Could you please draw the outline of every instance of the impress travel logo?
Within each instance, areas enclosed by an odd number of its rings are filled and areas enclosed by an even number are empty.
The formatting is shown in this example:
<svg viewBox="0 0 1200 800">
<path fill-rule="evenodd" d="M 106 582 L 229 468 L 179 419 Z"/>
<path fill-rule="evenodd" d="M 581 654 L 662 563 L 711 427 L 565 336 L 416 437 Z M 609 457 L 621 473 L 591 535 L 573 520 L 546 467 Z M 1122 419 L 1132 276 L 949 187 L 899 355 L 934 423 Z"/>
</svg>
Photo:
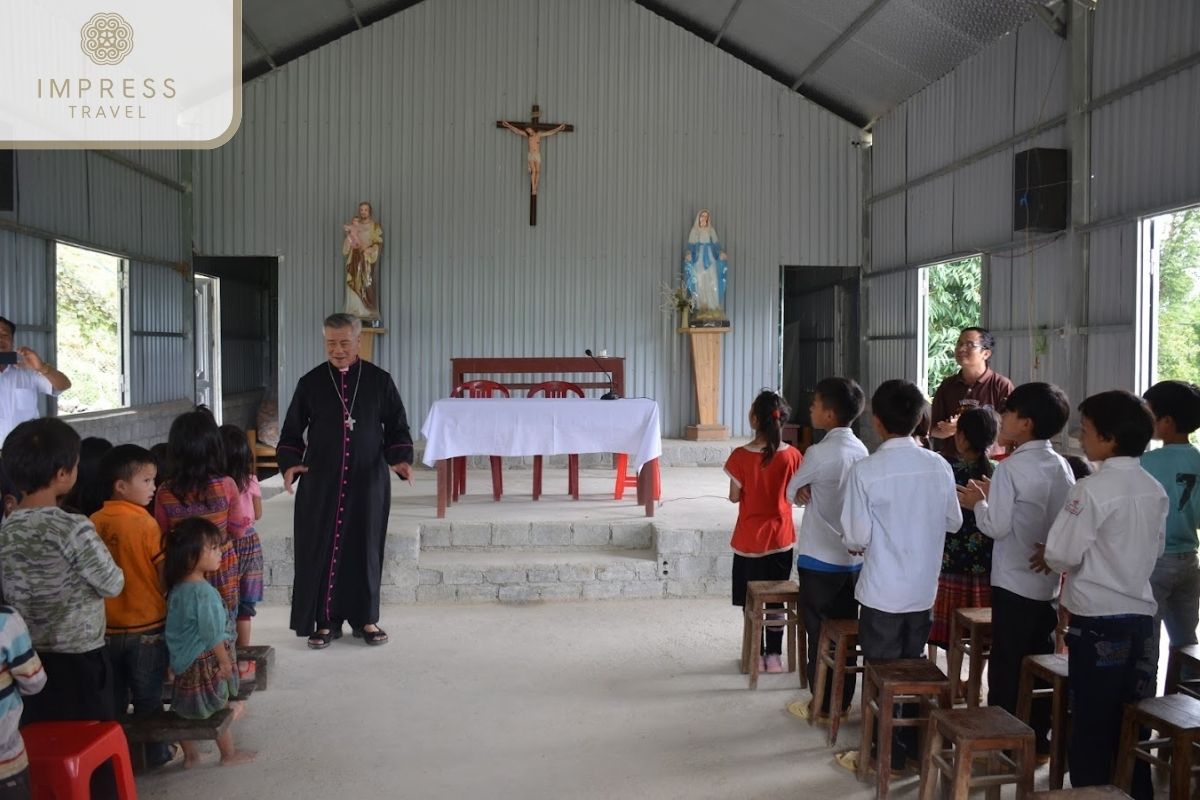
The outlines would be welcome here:
<svg viewBox="0 0 1200 800">
<path fill-rule="evenodd" d="M 214 148 L 228 141 L 237 130 L 241 116 L 241 0 L 207 0 L 165 4 L 158 0 L 57 0 L 53 3 L 7 3 L 7 9 L 0 9 L 0 40 L 5 46 L 12 79 L 0 82 L 0 148 Z"/>
</svg>

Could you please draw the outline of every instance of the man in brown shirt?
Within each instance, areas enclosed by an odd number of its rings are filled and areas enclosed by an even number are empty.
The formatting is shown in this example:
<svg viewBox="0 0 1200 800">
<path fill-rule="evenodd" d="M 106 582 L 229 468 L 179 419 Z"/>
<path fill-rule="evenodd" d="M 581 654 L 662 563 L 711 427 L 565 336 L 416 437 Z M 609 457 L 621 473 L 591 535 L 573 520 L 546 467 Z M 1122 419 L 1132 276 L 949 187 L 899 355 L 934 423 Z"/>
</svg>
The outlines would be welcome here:
<svg viewBox="0 0 1200 800">
<path fill-rule="evenodd" d="M 1014 387 L 1010 379 L 991 370 L 988 365 L 995 343 L 994 337 L 984 329 L 970 326 L 962 331 L 955 347 L 955 359 L 960 367 L 959 372 L 946 378 L 937 389 L 932 404 L 932 436 L 935 441 L 935 448 L 950 460 L 957 458 L 957 449 L 955 444 L 956 422 L 964 401 L 972 401 L 979 406 L 991 406 L 999 411 Z"/>
</svg>

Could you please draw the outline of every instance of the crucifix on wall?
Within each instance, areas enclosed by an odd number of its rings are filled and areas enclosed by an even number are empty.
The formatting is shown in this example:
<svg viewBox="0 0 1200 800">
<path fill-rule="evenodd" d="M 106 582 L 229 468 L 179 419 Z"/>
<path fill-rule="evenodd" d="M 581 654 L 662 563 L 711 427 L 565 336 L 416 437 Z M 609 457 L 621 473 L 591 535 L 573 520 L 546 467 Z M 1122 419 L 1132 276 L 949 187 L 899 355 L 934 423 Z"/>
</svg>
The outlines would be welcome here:
<svg viewBox="0 0 1200 800">
<path fill-rule="evenodd" d="M 496 121 L 496 127 L 506 129 L 527 140 L 527 166 L 530 178 L 529 225 L 536 226 L 538 188 L 541 174 L 541 140 L 561 132 L 574 132 L 573 125 L 565 123 L 553 124 L 540 122 L 540 107 L 534 103 L 531 112 L 531 120 L 526 122 L 502 120 Z"/>
</svg>

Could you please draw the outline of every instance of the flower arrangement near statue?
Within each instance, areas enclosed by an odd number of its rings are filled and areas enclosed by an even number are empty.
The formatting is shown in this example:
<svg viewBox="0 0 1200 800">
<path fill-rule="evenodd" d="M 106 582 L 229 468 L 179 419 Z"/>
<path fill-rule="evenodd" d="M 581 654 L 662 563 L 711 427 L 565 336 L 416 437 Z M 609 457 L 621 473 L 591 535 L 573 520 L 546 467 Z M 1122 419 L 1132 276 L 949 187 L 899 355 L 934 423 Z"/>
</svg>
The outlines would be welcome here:
<svg viewBox="0 0 1200 800">
<path fill-rule="evenodd" d="M 695 298 L 690 295 L 684 285 L 673 287 L 664 282 L 661 286 L 662 303 L 661 307 L 664 313 L 670 315 L 676 313 L 680 313 L 680 322 L 679 327 L 684 328 L 689 327 L 689 314 L 695 307 Z"/>
</svg>

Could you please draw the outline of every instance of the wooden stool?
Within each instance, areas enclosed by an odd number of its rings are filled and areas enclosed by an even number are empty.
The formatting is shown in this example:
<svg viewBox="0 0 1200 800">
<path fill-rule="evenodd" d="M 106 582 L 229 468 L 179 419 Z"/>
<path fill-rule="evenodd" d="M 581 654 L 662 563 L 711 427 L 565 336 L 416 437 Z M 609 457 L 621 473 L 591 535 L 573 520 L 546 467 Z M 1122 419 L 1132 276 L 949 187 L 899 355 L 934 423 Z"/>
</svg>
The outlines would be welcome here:
<svg viewBox="0 0 1200 800">
<path fill-rule="evenodd" d="M 54 798 L 58 800 L 86 800 L 91 797 L 90 782 L 93 772 L 104 763 L 112 761 L 118 797 L 122 800 L 136 800 L 137 794 L 126 736 L 117 722 L 44 722 L 27 725 L 21 731 L 28 754 L 31 787 L 35 798 Z"/>
<path fill-rule="evenodd" d="M 1190 645 L 1182 647 L 1170 649 L 1166 673 L 1165 689 L 1164 693 L 1168 695 L 1179 693 L 1185 694 L 1200 699 L 1200 679 L 1182 679 L 1182 672 L 1185 665 L 1191 669 L 1194 674 L 1200 674 L 1200 645 Z"/>
<path fill-rule="evenodd" d="M 1033 698 L 1049 697 L 1051 701 L 1051 744 L 1049 785 L 1051 789 L 1061 789 L 1063 785 L 1067 750 L 1068 697 L 1069 681 L 1067 656 L 1054 654 L 1028 656 L 1023 660 L 1018 694 L 1017 717 L 1026 724 L 1030 723 Z M 1035 688 L 1035 679 L 1051 684 L 1048 688 Z"/>
<path fill-rule="evenodd" d="M 1193 769 L 1192 749 L 1200 739 L 1200 700 L 1185 694 L 1177 694 L 1151 698 L 1125 705 L 1118 756 L 1114 774 L 1114 784 L 1126 792 L 1130 791 L 1135 758 L 1170 770 L 1170 798 L 1184 800 L 1188 797 Z M 1160 734 L 1158 739 L 1139 740 L 1139 733 L 1142 728 L 1152 729 Z M 1170 749 L 1169 759 L 1154 755 L 1152 749 Z"/>
<path fill-rule="evenodd" d="M 967 707 L 978 707 L 980 703 L 980 694 L 983 669 L 990 655 L 992 624 L 992 608 L 965 608 L 956 610 L 951 620 L 948 659 L 948 671 L 953 699 L 958 697 L 961 668 L 964 655 L 969 657 L 969 675 L 967 687 Z"/>
<path fill-rule="evenodd" d="M 1114 786 L 1092 786 L 1086 787 L 1037 792 L 1029 796 L 1032 800 L 1132 800 L 1129 795 Z"/>
<path fill-rule="evenodd" d="M 820 706 L 829 677 L 829 670 L 833 671 L 827 740 L 829 746 L 836 744 L 843 711 L 841 699 L 844 691 L 846 673 L 859 674 L 865 670 L 860 661 L 862 653 L 858 643 L 859 623 L 857 619 L 827 619 L 822 622 L 817 647 L 818 660 L 814 677 L 813 698 L 810 704 L 809 725 L 814 724 L 820 711 Z M 855 660 L 853 666 L 847 663 L 852 655 Z"/>
<path fill-rule="evenodd" d="M 950 797 L 954 800 L 967 800 L 971 788 L 987 787 L 989 800 L 999 800 L 1001 785 L 1016 784 L 1017 798 L 1025 798 L 1032 792 L 1035 761 L 1034 731 L 1000 707 L 986 706 L 978 708 L 936 710 L 931 715 L 922 761 L 919 800 L 932 800 L 939 778 L 943 775 L 953 782 Z M 973 760 L 980 754 L 988 756 L 988 773 L 977 777 L 972 775 Z M 997 762 L 1009 771 L 994 774 L 990 768 Z M 943 743 L 948 740 L 953 749 L 943 750 Z M 1012 751 L 1015 760 L 1006 755 L 1004 751 Z"/>
<path fill-rule="evenodd" d="M 793 581 L 749 581 L 746 594 L 741 666 L 743 674 L 749 674 L 749 689 L 756 689 L 759 670 L 759 651 L 764 627 L 787 627 L 786 648 L 789 672 L 797 670 L 797 648 L 799 644 L 799 668 L 801 689 L 807 687 L 807 647 L 804 637 L 804 629 L 799 612 L 799 584 Z M 784 608 L 772 609 L 766 608 L 767 603 L 780 603 Z M 780 614 L 782 618 L 770 619 L 767 614 Z"/>
<path fill-rule="evenodd" d="M 870 763 L 870 753 L 876 718 L 878 716 L 877 775 L 877 798 L 887 798 L 889 785 L 893 728 L 901 727 L 924 727 L 934 700 L 941 709 L 951 709 L 950 683 L 946 675 L 931 662 L 923 658 L 910 659 L 880 660 L 868 662 L 865 667 L 865 679 L 862 692 L 862 736 L 858 764 L 858 778 L 865 781 Z M 913 702 L 915 698 L 922 709 L 917 718 L 896 718 L 895 713 L 896 702 Z"/>
</svg>

